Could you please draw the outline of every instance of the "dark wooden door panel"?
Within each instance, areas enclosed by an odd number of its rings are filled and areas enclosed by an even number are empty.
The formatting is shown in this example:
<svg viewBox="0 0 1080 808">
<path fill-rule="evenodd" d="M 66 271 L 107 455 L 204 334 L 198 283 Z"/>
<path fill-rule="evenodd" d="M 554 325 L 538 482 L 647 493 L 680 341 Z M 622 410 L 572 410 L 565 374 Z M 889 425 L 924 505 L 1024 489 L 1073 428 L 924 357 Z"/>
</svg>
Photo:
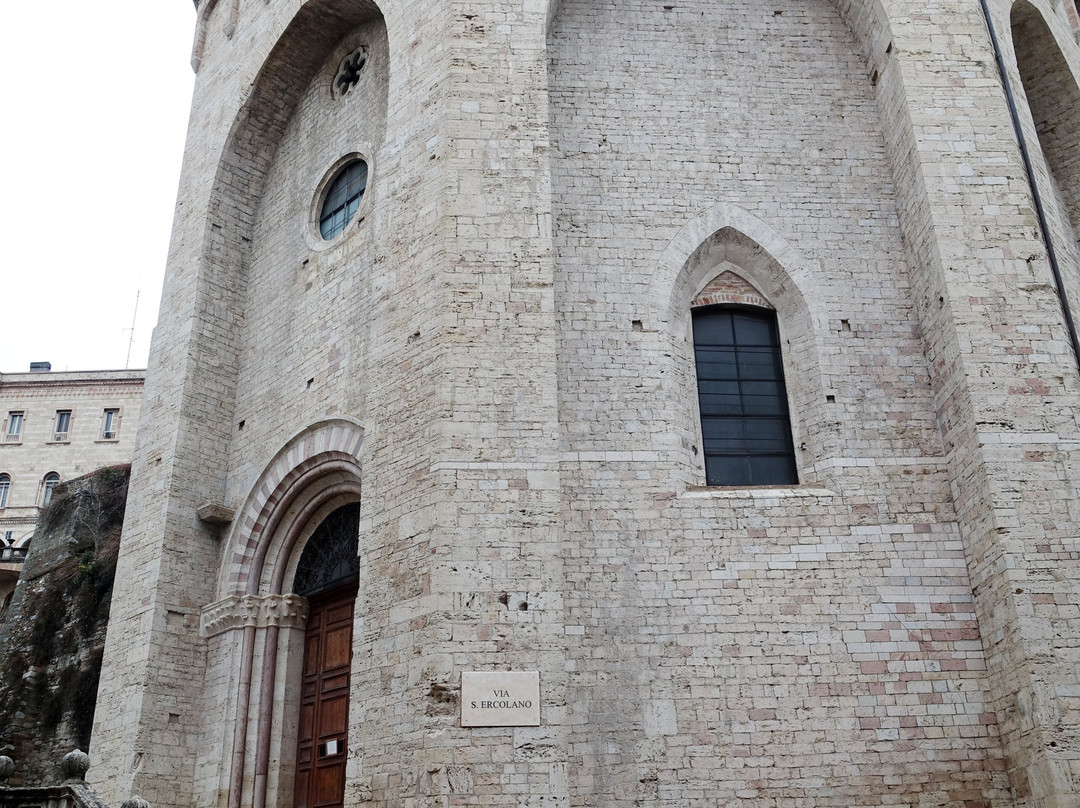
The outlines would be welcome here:
<svg viewBox="0 0 1080 808">
<path fill-rule="evenodd" d="M 349 673 L 352 639 L 352 623 L 356 589 L 352 586 L 312 601 L 305 641 L 305 650 L 298 737 L 295 808 L 343 808 L 348 719 Z"/>
</svg>

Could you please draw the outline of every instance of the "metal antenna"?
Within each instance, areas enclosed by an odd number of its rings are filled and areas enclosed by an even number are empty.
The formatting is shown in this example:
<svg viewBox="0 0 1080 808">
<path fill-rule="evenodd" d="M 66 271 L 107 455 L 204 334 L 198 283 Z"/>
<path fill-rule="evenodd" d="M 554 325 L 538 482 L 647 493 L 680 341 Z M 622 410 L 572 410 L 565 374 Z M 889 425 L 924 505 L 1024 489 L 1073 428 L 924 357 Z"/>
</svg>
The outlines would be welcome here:
<svg viewBox="0 0 1080 808">
<path fill-rule="evenodd" d="M 141 290 L 137 290 L 137 292 L 131 328 L 129 329 L 130 333 L 127 355 L 125 362 L 125 370 L 129 369 L 131 349 L 134 341 L 135 325 L 137 314 L 139 298 Z"/>
</svg>

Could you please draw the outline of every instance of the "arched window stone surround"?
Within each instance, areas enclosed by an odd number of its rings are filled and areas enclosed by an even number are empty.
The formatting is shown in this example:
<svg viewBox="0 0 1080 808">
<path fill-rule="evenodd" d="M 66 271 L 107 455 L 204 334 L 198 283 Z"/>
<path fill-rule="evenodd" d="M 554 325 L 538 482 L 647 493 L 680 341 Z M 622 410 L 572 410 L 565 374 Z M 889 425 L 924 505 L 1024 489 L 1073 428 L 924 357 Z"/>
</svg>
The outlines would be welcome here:
<svg viewBox="0 0 1080 808">
<path fill-rule="evenodd" d="M 221 709 L 226 718 L 219 736 L 206 739 L 231 751 L 226 773 L 229 808 L 247 805 L 262 808 L 292 799 L 289 762 L 295 760 L 297 684 L 295 669 L 302 655 L 303 629 L 307 613 L 306 600 L 289 593 L 294 572 L 305 543 L 323 518 L 342 504 L 360 501 L 361 483 L 360 455 L 365 434 L 361 425 L 343 418 L 312 425 L 293 438 L 275 455 L 256 482 L 227 539 L 218 587 L 219 599 L 203 609 L 201 631 L 207 638 L 207 679 L 235 683 L 235 691 L 228 686 L 218 696 L 223 703 L 208 707 Z M 283 765 L 270 767 L 270 759 L 278 759 Z"/>
<path fill-rule="evenodd" d="M 714 279 L 728 272 L 741 279 L 760 294 L 767 306 L 777 310 L 783 347 L 785 370 L 800 479 L 808 483 L 829 484 L 816 467 L 826 456 L 826 448 L 835 441 L 826 438 L 834 433 L 820 421 L 825 396 L 822 384 L 819 339 L 826 332 L 827 312 L 813 280 L 821 271 L 768 225 L 742 208 L 720 203 L 684 225 L 665 250 L 654 275 L 649 295 L 646 327 L 658 331 L 672 343 L 670 353 L 678 364 L 666 392 L 675 407 L 682 407 L 684 465 L 689 471 L 687 484 L 700 486 L 704 481 L 703 455 L 699 448 L 701 431 L 698 415 L 690 320 L 691 305 Z"/>
</svg>

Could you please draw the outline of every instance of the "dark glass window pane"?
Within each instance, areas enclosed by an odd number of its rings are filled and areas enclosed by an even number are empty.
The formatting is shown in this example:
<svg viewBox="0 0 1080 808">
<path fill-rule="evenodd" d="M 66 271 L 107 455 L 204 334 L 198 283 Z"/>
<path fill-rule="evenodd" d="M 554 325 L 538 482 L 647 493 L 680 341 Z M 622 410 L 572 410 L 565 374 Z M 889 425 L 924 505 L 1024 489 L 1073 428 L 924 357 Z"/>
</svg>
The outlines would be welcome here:
<svg viewBox="0 0 1080 808">
<path fill-rule="evenodd" d="M 367 163 L 361 160 L 355 160 L 342 169 L 332 182 L 326 194 L 320 216 L 320 232 L 324 240 L 329 240 L 340 234 L 355 215 L 366 189 L 367 173 Z"/>
<path fill-rule="evenodd" d="M 737 343 L 741 346 L 749 346 L 753 345 L 771 347 L 779 342 L 774 337 L 774 331 L 773 324 L 756 316 L 735 313 L 732 318 Z"/>
<path fill-rule="evenodd" d="M 706 455 L 706 481 L 708 485 L 747 485 L 751 484 L 746 458 L 721 455 L 710 456 Z"/>
<path fill-rule="evenodd" d="M 728 306 L 716 306 L 694 310 L 693 327 L 707 483 L 711 485 L 745 485 L 796 484 L 797 480 L 778 330 L 774 312 Z"/>
<path fill-rule="evenodd" d="M 785 455 L 761 456 L 748 458 L 749 474 L 755 484 L 797 484 L 797 478 L 792 457 Z"/>
<path fill-rule="evenodd" d="M 734 341 L 731 319 L 710 319 L 699 320 L 695 318 L 693 324 L 695 345 L 699 346 L 718 345 L 733 345 Z"/>
</svg>

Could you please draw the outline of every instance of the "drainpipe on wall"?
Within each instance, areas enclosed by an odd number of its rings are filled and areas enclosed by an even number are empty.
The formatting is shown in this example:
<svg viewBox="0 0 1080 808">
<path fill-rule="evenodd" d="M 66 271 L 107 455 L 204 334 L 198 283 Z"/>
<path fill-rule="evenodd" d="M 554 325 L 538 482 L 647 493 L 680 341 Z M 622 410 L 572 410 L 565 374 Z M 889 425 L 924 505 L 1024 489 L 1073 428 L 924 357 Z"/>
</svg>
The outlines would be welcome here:
<svg viewBox="0 0 1080 808">
<path fill-rule="evenodd" d="M 983 16 L 988 29 L 999 73 L 1007 101 L 1014 129 L 1019 145 L 1028 183 L 1033 197 L 1042 238 L 1047 249 L 1048 258 L 1055 283 L 1057 293 L 1061 304 L 1075 359 L 1080 373 L 1080 341 L 1063 281 L 1057 254 L 1048 224 L 1042 195 L 1036 181 L 1029 148 L 1022 126 L 1014 95 L 987 0 L 980 0 Z"/>
</svg>

